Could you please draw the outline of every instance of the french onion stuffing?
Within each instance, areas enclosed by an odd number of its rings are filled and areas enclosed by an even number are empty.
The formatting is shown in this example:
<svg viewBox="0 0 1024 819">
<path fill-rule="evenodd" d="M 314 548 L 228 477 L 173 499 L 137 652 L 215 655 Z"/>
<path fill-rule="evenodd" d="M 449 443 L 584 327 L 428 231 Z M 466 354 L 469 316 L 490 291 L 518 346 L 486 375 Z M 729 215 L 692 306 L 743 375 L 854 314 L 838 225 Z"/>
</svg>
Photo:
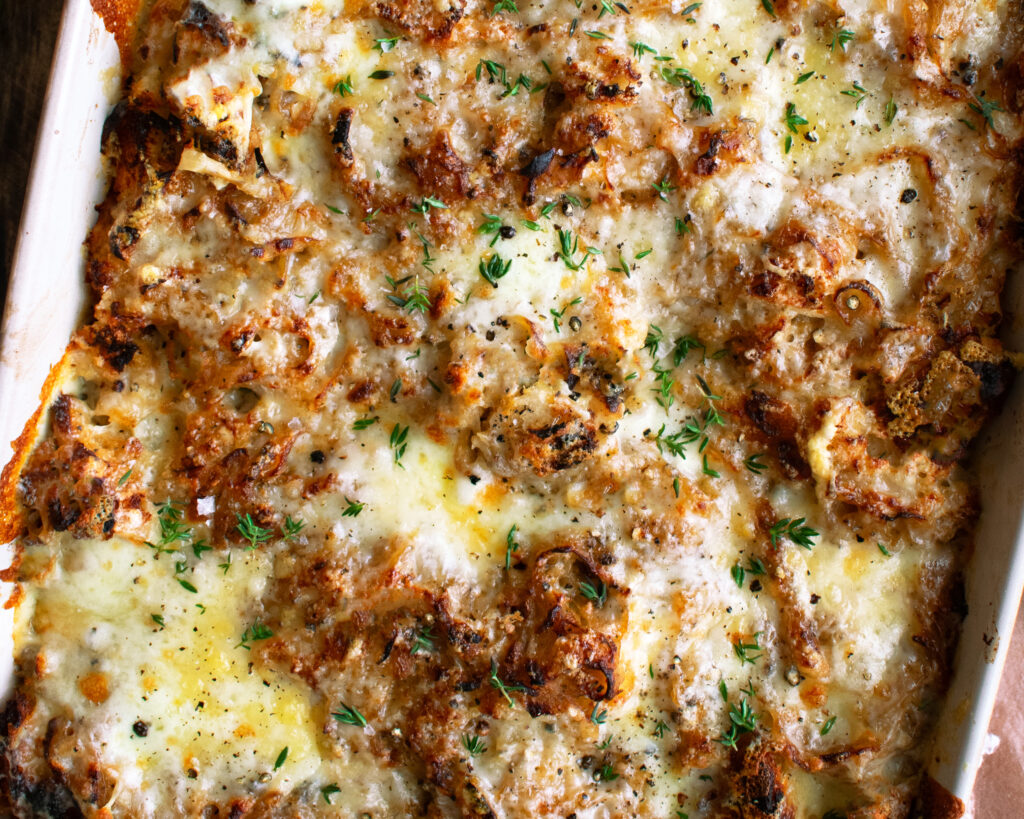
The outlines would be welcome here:
<svg viewBox="0 0 1024 819">
<path fill-rule="evenodd" d="M 1 783 L 17 817 L 708 817 L 822 819 L 959 815 L 955 800 L 922 772 L 964 611 L 961 577 L 979 504 L 964 458 L 1011 382 L 1017 357 L 998 342 L 1003 280 L 1017 258 L 1021 57 L 1016 3 L 716 2 L 153 0 L 120 20 L 124 86 L 103 133 L 109 189 L 84 247 L 92 308 L 52 378 L 44 410 L 3 479 L 3 535 L 18 542 L 17 688 L 6 710 Z"/>
</svg>

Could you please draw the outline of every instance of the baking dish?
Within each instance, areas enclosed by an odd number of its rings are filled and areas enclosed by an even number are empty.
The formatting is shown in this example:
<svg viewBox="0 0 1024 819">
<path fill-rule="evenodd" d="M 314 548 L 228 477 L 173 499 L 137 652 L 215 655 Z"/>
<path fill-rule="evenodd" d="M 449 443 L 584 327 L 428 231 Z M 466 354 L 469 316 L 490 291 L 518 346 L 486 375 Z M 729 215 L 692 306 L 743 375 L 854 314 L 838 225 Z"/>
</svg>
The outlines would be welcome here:
<svg viewBox="0 0 1024 819">
<path fill-rule="evenodd" d="M 59 360 L 69 334 L 78 323 L 84 301 L 81 244 L 103 185 L 98 149 L 104 116 L 109 104 L 108 93 L 116 83 L 117 47 L 85 0 L 70 0 L 65 10 L 13 272 L 3 330 L 0 370 L 0 457 L 5 463 L 11 455 L 6 443 L 22 433 L 21 423 L 36 409 L 48 368 Z M 931 764 L 932 776 L 963 800 L 969 795 L 983 744 L 1003 662 L 1010 633 L 1024 575 L 1024 565 L 1018 545 L 1024 484 L 1009 478 L 1024 461 L 1024 427 L 1017 388 L 1001 418 L 989 428 L 979 443 L 977 457 L 985 510 L 977 535 L 982 559 L 975 560 L 966 586 L 969 614 L 965 622 L 954 679 L 939 726 Z M 1020 348 L 1024 331 L 1010 320 L 1007 329 L 1009 346 Z M 6 655 L 10 656 L 10 618 L 0 624 Z M 1018 287 L 1007 294 L 1007 305 L 1018 304 L 1023 293 Z M 4 685 L 9 684 L 10 662 L 2 669 Z"/>
</svg>

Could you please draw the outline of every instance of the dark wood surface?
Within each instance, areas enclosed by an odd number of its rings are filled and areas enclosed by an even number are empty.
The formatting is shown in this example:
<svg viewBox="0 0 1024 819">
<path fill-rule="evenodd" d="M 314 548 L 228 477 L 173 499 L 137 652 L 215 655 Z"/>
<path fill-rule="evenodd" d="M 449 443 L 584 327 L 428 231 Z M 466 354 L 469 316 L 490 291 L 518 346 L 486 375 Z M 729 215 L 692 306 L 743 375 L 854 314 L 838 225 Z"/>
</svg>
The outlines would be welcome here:
<svg viewBox="0 0 1024 819">
<path fill-rule="evenodd" d="M 5 303 L 6 287 L 16 240 L 21 209 L 63 4 L 60 0 L 0 0 L 0 64 L 3 68 L 0 91 L 0 261 L 3 265 L 0 281 L 0 304 Z M 1024 675 L 1024 618 L 1020 618 L 1001 690 L 1000 702 L 990 730 L 1000 737 L 999 747 L 983 763 L 976 789 L 975 819 L 1019 819 L 1024 813 L 1024 709 L 1019 698 L 1024 692 L 1020 681 Z"/>
<path fill-rule="evenodd" d="M 0 64 L 3 68 L 0 83 L 0 227 L 0 262 L 3 266 L 0 278 L 0 306 L 6 302 L 6 285 L 11 265 L 29 170 L 63 4 L 60 0 L 0 0 Z"/>
</svg>

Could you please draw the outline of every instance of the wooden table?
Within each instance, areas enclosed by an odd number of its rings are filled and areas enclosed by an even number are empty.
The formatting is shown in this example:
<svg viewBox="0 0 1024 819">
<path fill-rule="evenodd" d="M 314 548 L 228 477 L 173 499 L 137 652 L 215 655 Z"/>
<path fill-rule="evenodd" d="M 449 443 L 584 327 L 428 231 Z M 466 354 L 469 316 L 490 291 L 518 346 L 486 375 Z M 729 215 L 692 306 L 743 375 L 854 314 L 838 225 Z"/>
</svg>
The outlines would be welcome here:
<svg viewBox="0 0 1024 819">
<path fill-rule="evenodd" d="M 7 70 L 0 86 L 0 256 L 4 266 L 0 282 L 0 304 L 4 295 L 32 153 L 62 7 L 60 0 L 0 0 L 0 42 L 3 46 Z M 1024 618 L 1019 618 L 1005 675 L 1000 690 L 1000 700 L 989 730 L 1000 738 L 998 748 L 983 762 L 975 792 L 974 816 L 978 819 L 1020 819 L 1024 814 L 1024 650 Z"/>
</svg>

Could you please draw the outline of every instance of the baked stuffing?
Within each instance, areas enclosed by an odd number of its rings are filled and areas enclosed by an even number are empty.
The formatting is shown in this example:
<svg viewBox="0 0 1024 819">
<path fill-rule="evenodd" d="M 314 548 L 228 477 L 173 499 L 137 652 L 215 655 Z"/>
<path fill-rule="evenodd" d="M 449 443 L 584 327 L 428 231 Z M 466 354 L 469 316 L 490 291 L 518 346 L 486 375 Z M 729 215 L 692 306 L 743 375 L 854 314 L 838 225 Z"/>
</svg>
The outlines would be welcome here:
<svg viewBox="0 0 1024 819">
<path fill-rule="evenodd" d="M 91 312 L 70 343 L 3 479 L 3 535 L 17 541 L 16 689 L 6 710 L 2 785 L 17 816 L 234 817 L 890 817 L 958 815 L 962 807 L 923 772 L 964 609 L 961 580 L 979 502 L 964 458 L 1012 379 L 1012 358 L 997 340 L 1003 280 L 1015 261 L 1021 61 L 1016 3 L 713 2 L 157 0 L 105 10 L 121 35 L 126 77 L 102 139 L 111 184 L 85 248 Z"/>
</svg>

